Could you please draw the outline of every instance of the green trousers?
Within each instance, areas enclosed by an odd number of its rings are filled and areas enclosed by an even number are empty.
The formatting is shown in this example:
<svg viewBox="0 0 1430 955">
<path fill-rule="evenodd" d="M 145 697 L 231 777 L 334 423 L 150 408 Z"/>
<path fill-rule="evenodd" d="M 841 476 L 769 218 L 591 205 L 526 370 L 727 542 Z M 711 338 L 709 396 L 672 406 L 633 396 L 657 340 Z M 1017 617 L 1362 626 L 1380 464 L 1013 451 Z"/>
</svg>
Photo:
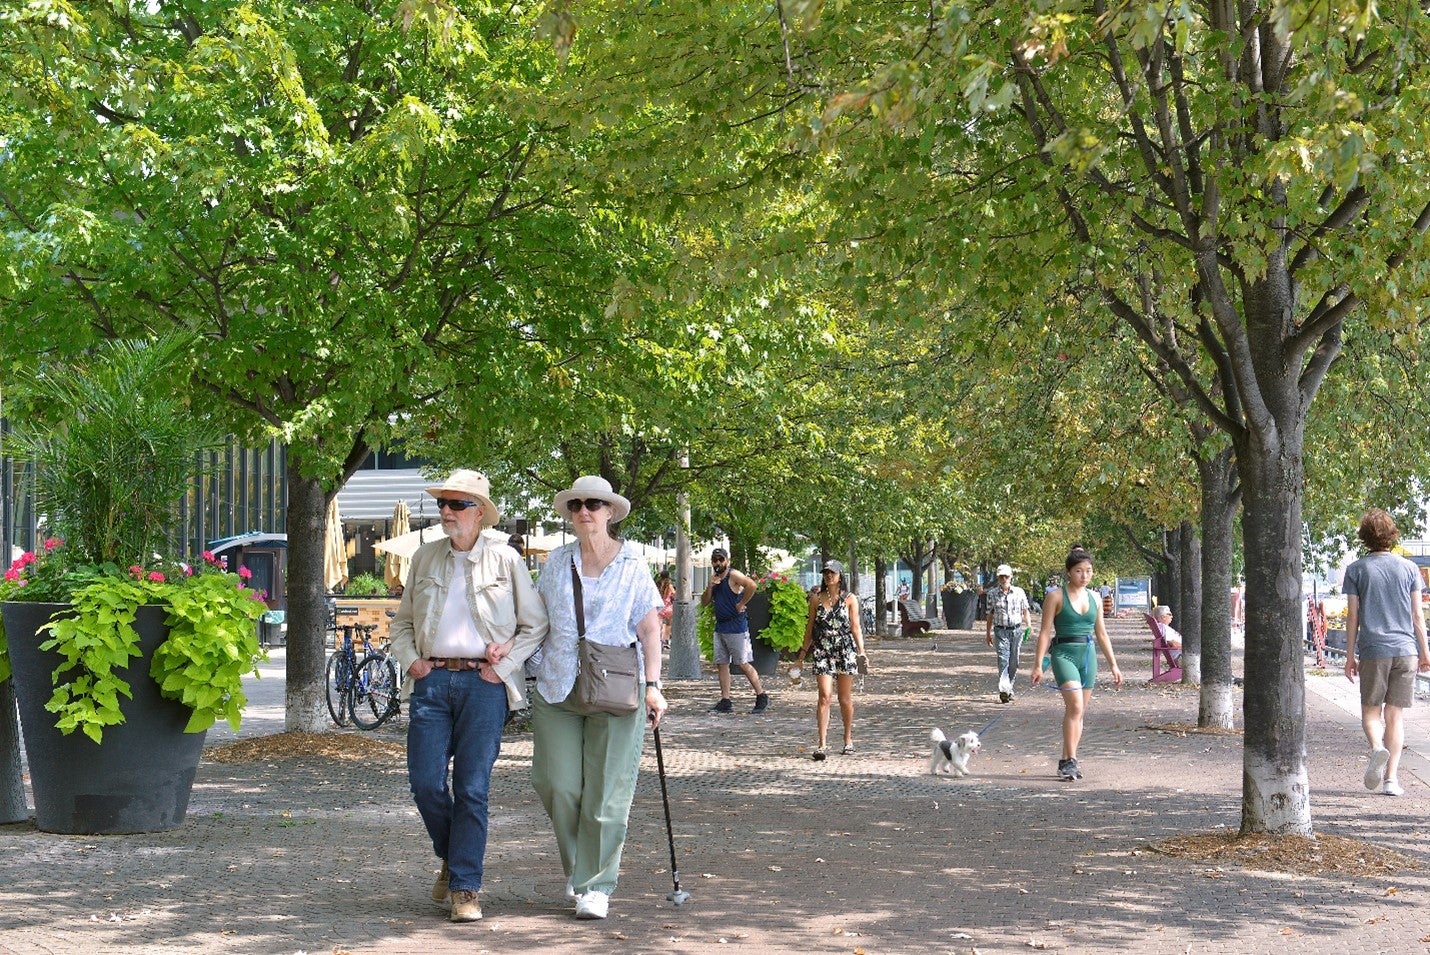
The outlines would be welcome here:
<svg viewBox="0 0 1430 955">
<path fill-rule="evenodd" d="M 634 796 L 644 738 L 644 706 L 628 716 L 582 715 L 569 698 L 559 703 L 551 704 L 534 691 L 532 695 L 533 755 L 532 782 L 552 822 L 564 873 L 578 896 L 592 890 L 611 895 L 616 888 L 631 804 Z"/>
</svg>

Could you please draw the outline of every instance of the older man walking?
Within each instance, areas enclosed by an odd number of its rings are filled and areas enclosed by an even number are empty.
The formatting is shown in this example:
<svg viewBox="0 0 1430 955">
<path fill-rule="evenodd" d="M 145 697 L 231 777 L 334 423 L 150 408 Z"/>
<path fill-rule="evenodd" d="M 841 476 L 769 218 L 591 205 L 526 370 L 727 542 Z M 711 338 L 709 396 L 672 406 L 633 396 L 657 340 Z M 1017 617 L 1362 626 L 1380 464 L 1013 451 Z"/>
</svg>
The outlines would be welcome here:
<svg viewBox="0 0 1430 955">
<path fill-rule="evenodd" d="M 986 638 L 989 647 L 996 647 L 999 678 L 999 700 L 1001 704 L 1011 703 L 1015 699 L 1014 682 L 1018 669 L 1019 653 L 1022 636 L 1031 626 L 1029 601 L 1022 588 L 1012 585 L 1012 568 L 1007 564 L 1000 564 L 995 571 L 996 585 L 986 592 L 988 603 Z"/>
<path fill-rule="evenodd" d="M 521 708 L 525 686 L 523 665 L 544 639 L 548 625 L 545 607 L 520 556 L 509 545 L 481 534 L 501 519 L 485 476 L 472 470 L 456 470 L 440 485 L 426 489 L 435 499 L 447 537 L 424 545 L 415 552 L 404 594 L 391 626 L 393 653 L 408 675 L 403 692 L 409 697 L 408 774 L 417 807 L 442 867 L 431 894 L 434 902 L 450 902 L 450 921 L 469 922 L 483 918 L 478 896 L 483 884 L 490 782 L 508 709 Z"/>
</svg>

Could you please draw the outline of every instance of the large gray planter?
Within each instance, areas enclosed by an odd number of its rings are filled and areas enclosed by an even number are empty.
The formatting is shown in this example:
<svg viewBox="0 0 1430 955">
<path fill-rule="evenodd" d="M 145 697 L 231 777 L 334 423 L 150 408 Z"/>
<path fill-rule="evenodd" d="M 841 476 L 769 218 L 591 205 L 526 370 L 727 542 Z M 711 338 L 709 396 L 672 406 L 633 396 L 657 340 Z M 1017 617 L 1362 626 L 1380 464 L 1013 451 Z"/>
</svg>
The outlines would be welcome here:
<svg viewBox="0 0 1430 955">
<path fill-rule="evenodd" d="M 140 637 L 141 656 L 118 673 L 130 686 L 134 697 L 120 703 L 125 723 L 105 728 L 102 745 L 95 743 L 78 730 L 66 736 L 55 729 L 55 716 L 44 708 L 55 690 L 51 674 L 63 663 L 58 653 L 38 649 L 49 636 L 37 630 L 55 614 L 70 611 L 69 605 L 17 602 L 2 606 L 25 749 L 29 764 L 38 828 L 43 831 L 72 834 L 110 834 L 160 831 L 182 825 L 206 733 L 183 733 L 191 711 L 180 703 L 163 698 L 149 672 L 153 652 L 166 639 L 165 610 L 156 606 L 140 607 L 134 626 Z"/>
</svg>

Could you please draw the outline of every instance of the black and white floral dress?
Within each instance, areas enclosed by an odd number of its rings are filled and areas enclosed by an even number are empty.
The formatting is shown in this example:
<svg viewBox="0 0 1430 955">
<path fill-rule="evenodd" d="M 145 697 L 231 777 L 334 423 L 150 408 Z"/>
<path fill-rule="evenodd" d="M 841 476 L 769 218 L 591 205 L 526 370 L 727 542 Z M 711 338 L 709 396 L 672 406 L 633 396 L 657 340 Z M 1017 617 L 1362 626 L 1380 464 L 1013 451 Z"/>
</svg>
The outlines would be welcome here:
<svg viewBox="0 0 1430 955">
<path fill-rule="evenodd" d="M 848 614 L 847 595 L 842 595 L 833 608 L 827 608 L 821 603 L 816 606 L 812 637 L 813 669 L 814 674 L 854 674 L 857 670 L 857 651 Z"/>
</svg>

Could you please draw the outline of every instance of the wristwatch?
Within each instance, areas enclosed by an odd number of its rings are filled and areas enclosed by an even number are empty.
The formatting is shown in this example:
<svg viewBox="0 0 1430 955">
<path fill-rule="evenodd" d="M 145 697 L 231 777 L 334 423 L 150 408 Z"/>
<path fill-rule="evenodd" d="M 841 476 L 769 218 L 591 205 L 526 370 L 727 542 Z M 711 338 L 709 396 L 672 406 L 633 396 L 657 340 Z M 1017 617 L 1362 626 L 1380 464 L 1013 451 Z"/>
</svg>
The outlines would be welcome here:
<svg viewBox="0 0 1430 955">
<path fill-rule="evenodd" d="M 659 690 L 663 689 L 662 682 L 658 679 L 653 681 L 646 681 L 645 685 L 647 689 L 654 688 Z"/>
</svg>

